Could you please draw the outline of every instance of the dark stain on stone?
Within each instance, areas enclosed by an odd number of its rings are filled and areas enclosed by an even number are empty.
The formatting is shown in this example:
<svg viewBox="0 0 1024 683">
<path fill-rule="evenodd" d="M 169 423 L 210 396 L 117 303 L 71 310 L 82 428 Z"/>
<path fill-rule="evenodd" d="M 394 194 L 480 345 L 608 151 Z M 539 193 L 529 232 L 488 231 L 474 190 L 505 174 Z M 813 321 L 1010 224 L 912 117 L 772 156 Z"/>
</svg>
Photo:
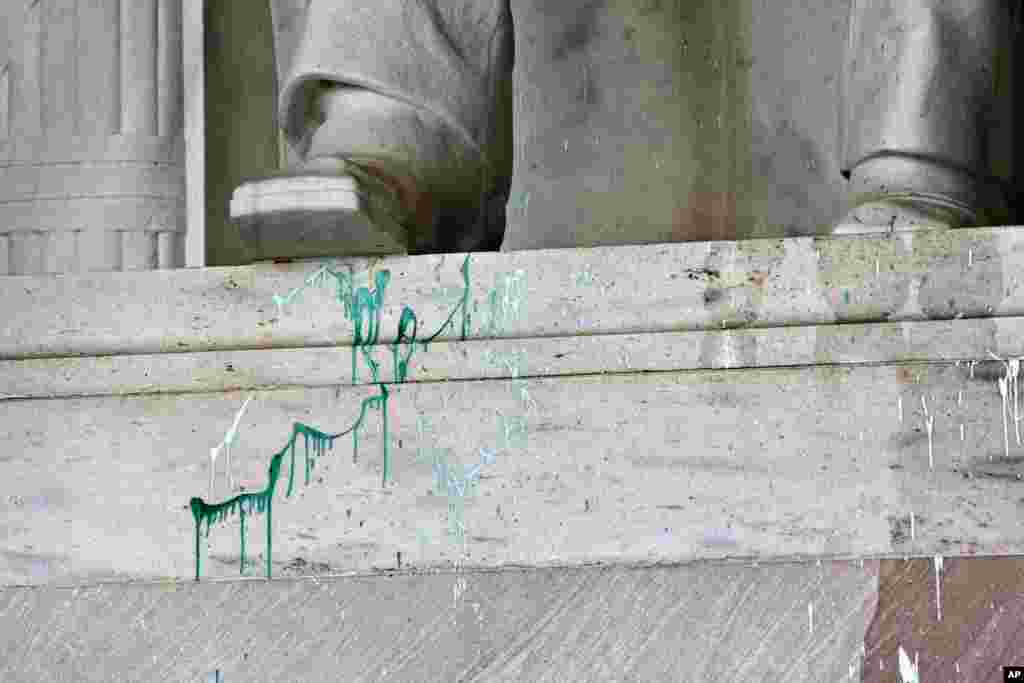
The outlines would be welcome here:
<svg viewBox="0 0 1024 683">
<path fill-rule="evenodd" d="M 469 541 L 477 543 L 487 543 L 504 547 L 509 546 L 508 540 L 504 538 L 483 536 L 469 536 Z"/>
<path fill-rule="evenodd" d="M 908 449 L 921 442 L 926 441 L 927 436 L 922 428 L 916 427 L 911 430 L 892 435 L 889 439 L 889 447 L 895 450 L 901 451 Z"/>
<path fill-rule="evenodd" d="M 897 517 L 893 516 L 887 516 L 890 527 L 890 537 L 891 541 L 894 545 L 904 543 L 911 539 L 911 522 L 910 515 Z M 928 522 L 928 518 L 915 514 L 914 517 L 914 536 Z"/>
<path fill-rule="evenodd" d="M 548 422 L 541 423 L 533 427 L 531 431 L 538 432 L 553 432 L 566 431 L 570 428 L 563 425 L 559 425 Z"/>
<path fill-rule="evenodd" d="M 715 269 L 703 268 L 698 269 L 686 269 L 685 272 L 690 280 L 706 280 L 710 278 L 720 278 L 720 271 Z"/>
<path fill-rule="evenodd" d="M 568 27 L 556 41 L 552 56 L 553 60 L 565 60 L 571 53 L 585 49 L 595 36 L 598 19 L 598 10 L 605 4 L 605 0 L 593 0 L 572 13 L 575 21 L 568 23 Z M 558 20 L 554 20 L 557 26 Z"/>
<path fill-rule="evenodd" d="M 714 304 L 723 298 L 724 294 L 722 289 L 714 288 L 715 289 L 709 288 L 703 292 L 703 298 L 705 305 L 709 306 Z"/>
<path fill-rule="evenodd" d="M 1024 483 L 1024 456 L 1005 456 L 1003 451 L 989 453 L 983 453 L 969 459 L 967 468 L 960 472 L 968 478 L 973 477 L 989 479 L 998 479 L 1018 483 Z"/>
<path fill-rule="evenodd" d="M 992 360 L 993 361 L 979 361 L 974 364 L 974 381 L 996 382 L 1000 379 L 1006 376 L 1006 367 L 1004 363 Z M 960 368 L 964 375 L 964 379 L 970 380 L 971 377 L 970 366 L 962 363 Z"/>
<path fill-rule="evenodd" d="M 284 571 L 291 571 L 309 573 L 331 573 L 331 568 L 329 564 L 321 562 L 310 562 L 300 557 L 296 557 L 289 562 L 283 567 Z"/>
</svg>

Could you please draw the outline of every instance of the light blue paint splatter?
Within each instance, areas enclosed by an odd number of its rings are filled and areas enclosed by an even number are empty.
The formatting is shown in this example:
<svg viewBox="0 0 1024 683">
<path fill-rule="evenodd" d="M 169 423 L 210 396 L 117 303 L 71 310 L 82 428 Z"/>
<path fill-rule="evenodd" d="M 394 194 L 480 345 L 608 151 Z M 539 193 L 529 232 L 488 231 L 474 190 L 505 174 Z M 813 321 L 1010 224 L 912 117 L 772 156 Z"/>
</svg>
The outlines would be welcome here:
<svg viewBox="0 0 1024 683">
<path fill-rule="evenodd" d="M 41 560 L 37 559 L 32 561 L 31 566 L 31 572 L 34 578 L 41 580 L 47 580 L 50 576 L 50 564 L 48 560 Z"/>
<path fill-rule="evenodd" d="M 703 541 L 704 545 L 726 545 L 730 546 L 737 545 L 738 541 L 732 528 L 712 528 L 704 532 Z"/>
</svg>

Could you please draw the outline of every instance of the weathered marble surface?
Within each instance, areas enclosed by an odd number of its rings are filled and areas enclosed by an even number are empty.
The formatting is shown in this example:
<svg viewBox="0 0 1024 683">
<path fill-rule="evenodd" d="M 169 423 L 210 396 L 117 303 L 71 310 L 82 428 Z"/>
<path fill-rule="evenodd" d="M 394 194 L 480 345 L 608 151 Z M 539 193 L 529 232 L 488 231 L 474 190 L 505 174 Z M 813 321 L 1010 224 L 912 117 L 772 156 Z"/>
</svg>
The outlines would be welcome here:
<svg viewBox="0 0 1024 683">
<path fill-rule="evenodd" d="M 723 4 L 681 1 L 579 0 L 558 3 L 524 0 L 510 3 L 515 34 L 514 103 L 507 108 L 514 128 L 514 172 L 507 210 L 506 250 L 826 233 L 846 209 L 846 184 L 839 172 L 839 79 L 848 28 L 849 4 L 840 0 L 826 3 L 791 0 L 769 4 L 738 0 Z M 277 1 L 277 43 L 288 55 L 301 38 L 303 9 L 292 0 Z"/>
<path fill-rule="evenodd" d="M 349 261 L 363 305 L 373 283 L 373 309 L 362 309 L 359 332 L 337 299 L 337 282 L 315 263 L 150 274 L 149 290 L 138 290 L 141 273 L 6 279 L 4 296 L 17 323 L 4 331 L 3 423 L 19 498 L 9 500 L 7 577 L 30 578 L 23 545 L 47 562 L 47 580 L 73 581 L 83 577 L 186 576 L 194 567 L 188 497 L 208 495 L 209 453 L 244 399 L 239 386 L 257 390 L 234 451 L 235 479 L 263 486 L 270 457 L 287 443 L 295 420 L 331 433 L 347 429 L 360 418 L 360 401 L 378 394 L 368 360 L 391 391 L 385 415 L 370 409 L 359 431 L 359 457 L 346 436 L 316 472 L 323 479 L 276 508 L 274 567 L 297 556 L 333 571 L 391 566 L 400 551 L 410 564 L 442 564 L 467 551 L 469 565 L 625 560 L 945 552 L 964 547 L 1003 555 L 1017 549 L 1017 426 L 1004 410 L 996 381 L 1007 369 L 988 355 L 1020 357 L 1016 227 L 877 237 L 782 240 L 484 254 L 471 259 L 433 256 Z M 438 463 L 471 465 L 490 451 L 476 497 L 435 490 Z M 215 530 L 205 576 L 238 572 L 239 535 L 236 527 Z M 452 504 L 465 506 L 469 545 L 460 550 L 444 541 Z M 248 552 L 258 556 L 266 536 L 252 524 Z M 39 302 L 34 315 L 16 318 L 26 298 Z M 721 320 L 748 322 L 744 330 L 721 330 Z M 394 348 L 404 304 L 403 343 Z M 131 526 L 121 521 L 124 509 L 133 509 Z M 732 308 L 716 308 L 732 292 Z M 128 536 L 133 553 L 118 552 Z"/>
<path fill-rule="evenodd" d="M 509 254 L 473 253 L 468 263 L 469 339 L 532 339 L 544 337 L 853 323 L 990 318 L 974 327 L 995 352 L 1016 353 L 1014 333 L 1000 330 L 999 318 L 1024 315 L 1024 253 L 1020 228 L 1007 227 L 860 237 L 763 239 L 744 241 L 542 250 Z M 408 257 L 360 258 L 160 272 L 0 279 L 0 318 L 16 322 L 0 329 L 0 358 L 312 347 L 350 344 L 355 337 L 333 286 L 308 287 L 282 314 L 272 300 L 298 288 L 325 264 L 354 274 L 356 287 L 372 287 L 376 273 L 387 269 L 392 274 L 380 310 L 379 343 L 394 342 L 404 306 L 409 305 L 427 328 L 419 333 L 433 334 L 463 295 L 462 254 Z M 449 342 L 461 336 L 462 313 L 436 340 Z M 519 301 L 490 300 L 491 292 L 501 286 Z M 501 334 L 488 329 L 501 316 Z"/>
<path fill-rule="evenodd" d="M 721 565 L 642 569 L 597 567 L 557 570 L 404 574 L 312 581 L 289 580 L 101 586 L 76 589 L 0 589 L 0 628 L 15 637 L 0 640 L 0 677 L 12 683 L 35 681 L 203 681 L 219 668 L 224 681 L 560 681 L 717 681 L 743 679 L 785 683 L 840 680 L 874 666 L 882 655 L 891 672 L 897 659 L 887 643 L 863 643 L 877 606 L 879 564 L 869 561 L 794 565 Z"/>
</svg>

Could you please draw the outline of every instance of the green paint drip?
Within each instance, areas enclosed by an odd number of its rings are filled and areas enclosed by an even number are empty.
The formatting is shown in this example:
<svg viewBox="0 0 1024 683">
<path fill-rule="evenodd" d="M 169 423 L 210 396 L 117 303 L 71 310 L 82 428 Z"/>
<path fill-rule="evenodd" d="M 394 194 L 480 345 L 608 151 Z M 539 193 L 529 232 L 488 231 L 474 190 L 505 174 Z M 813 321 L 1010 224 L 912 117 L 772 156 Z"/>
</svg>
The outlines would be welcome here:
<svg viewBox="0 0 1024 683">
<path fill-rule="evenodd" d="M 240 575 L 244 576 L 246 560 L 245 555 L 246 548 L 245 541 L 245 506 L 243 502 L 240 511 Z"/>
<path fill-rule="evenodd" d="M 309 486 L 311 471 L 326 442 L 332 451 L 334 439 L 351 431 L 353 435 L 353 463 L 358 460 L 358 434 L 368 406 L 382 410 L 384 455 L 382 484 L 385 488 L 390 478 L 390 452 L 387 419 L 388 389 L 379 380 L 379 364 L 371 358 L 369 348 L 377 345 L 385 290 L 390 279 L 390 272 L 384 269 L 376 274 L 374 291 L 362 286 L 354 291 L 353 273 L 337 272 L 329 266 L 323 266 L 307 278 L 302 286 L 293 290 L 285 297 L 274 295 L 273 300 L 280 310 L 307 287 L 323 284 L 328 275 L 335 277 L 337 297 L 343 306 L 346 319 L 352 320 L 355 326 L 352 353 L 352 374 L 354 383 L 358 381 L 356 362 L 357 349 L 362 349 L 366 361 L 371 370 L 372 382 L 379 385 L 381 395 L 363 400 L 358 421 L 349 429 L 337 434 L 326 434 L 300 423 L 295 423 L 288 445 L 272 457 L 268 472 L 268 486 L 263 491 L 243 494 L 217 504 L 209 504 L 198 497 L 191 498 L 190 506 L 195 522 L 196 581 L 201 576 L 200 551 L 202 522 L 206 521 L 206 535 L 208 539 L 212 525 L 220 522 L 238 509 L 241 513 L 241 572 L 245 566 L 245 513 L 267 514 L 267 579 L 271 577 L 272 536 L 272 500 L 280 473 L 282 458 L 290 454 L 288 484 L 285 497 L 290 498 L 294 484 L 295 438 L 300 433 L 304 435 L 305 481 Z M 393 347 L 395 383 L 405 382 L 417 339 L 418 323 L 414 311 L 406 306 L 401 315 L 397 337 Z M 468 306 L 471 255 L 467 254 L 460 269 L 463 277 L 463 288 L 461 300 L 438 330 L 421 343 L 423 352 L 451 324 L 456 313 L 462 311 L 461 339 L 465 341 L 469 334 L 471 319 Z M 398 348 L 405 341 L 409 347 L 404 359 L 398 360 Z M 363 320 L 364 310 L 368 313 L 365 335 Z M 309 444 L 312 437 L 314 454 L 310 459 Z M 413 332 L 408 337 L 405 332 L 411 324 Z"/>
<path fill-rule="evenodd" d="M 354 337 L 352 351 L 352 380 L 355 384 L 358 380 L 356 364 L 356 356 L 358 348 L 363 347 L 364 358 L 371 369 L 373 383 L 379 382 L 378 375 L 378 364 L 370 358 L 369 349 L 364 347 L 377 345 L 380 325 L 380 315 L 383 305 L 384 291 L 390 279 L 390 272 L 386 270 L 377 273 L 375 280 L 376 287 L 372 293 L 368 288 L 362 287 L 356 291 L 353 304 Z M 367 331 L 364 338 L 363 311 L 368 311 L 370 317 L 367 321 Z"/>
<path fill-rule="evenodd" d="M 409 362 L 415 347 L 415 342 L 418 326 L 418 322 L 414 312 L 406 305 L 399 320 L 398 332 L 393 348 L 393 365 L 396 373 L 395 382 L 400 383 L 405 382 L 407 375 Z M 409 349 L 403 360 L 399 360 L 399 347 L 404 340 L 409 340 Z M 406 328 L 412 324 L 412 336 L 406 336 Z"/>
<path fill-rule="evenodd" d="M 243 493 L 223 502 L 210 504 L 197 497 L 191 498 L 190 505 L 195 524 L 196 581 L 200 578 L 201 568 L 200 536 L 203 522 L 206 521 L 206 534 L 208 539 L 211 527 L 238 511 L 241 515 L 241 552 L 240 571 L 244 572 L 245 562 L 245 513 L 267 513 L 267 558 L 266 573 L 268 580 L 271 575 L 272 537 L 272 502 L 279 478 L 283 458 L 290 456 L 288 484 L 285 496 L 290 498 L 294 482 L 295 443 L 299 434 L 303 435 L 305 445 L 306 469 L 306 484 L 309 484 L 309 469 L 313 461 L 309 457 L 310 443 L 313 444 L 313 459 L 322 452 L 325 444 L 329 444 L 333 451 L 333 441 L 351 431 L 355 438 L 364 420 L 367 406 L 379 405 L 385 412 L 384 432 L 385 468 L 385 484 L 387 480 L 390 459 L 386 418 L 388 392 L 384 384 L 380 384 L 381 395 L 363 399 L 359 419 L 351 428 L 336 434 L 328 434 L 301 423 L 295 422 L 291 437 L 286 445 L 272 457 L 268 470 L 268 486 L 260 491 Z"/>
</svg>

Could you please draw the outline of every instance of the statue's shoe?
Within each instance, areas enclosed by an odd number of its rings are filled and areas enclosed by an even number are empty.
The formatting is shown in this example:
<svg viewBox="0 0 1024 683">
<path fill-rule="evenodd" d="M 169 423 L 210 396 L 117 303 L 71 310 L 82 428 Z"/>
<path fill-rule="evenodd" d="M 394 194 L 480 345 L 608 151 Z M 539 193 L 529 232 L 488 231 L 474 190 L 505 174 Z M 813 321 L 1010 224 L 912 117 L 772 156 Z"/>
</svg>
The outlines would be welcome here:
<svg viewBox="0 0 1024 683">
<path fill-rule="evenodd" d="M 299 171 L 244 183 L 235 190 L 230 203 L 231 220 L 238 226 L 252 261 L 280 258 L 307 258 L 329 256 L 354 256 L 408 253 L 417 249 L 417 236 L 436 233 L 437 214 L 427 193 L 421 192 L 411 178 L 399 175 L 384 162 L 345 160 L 325 157 L 311 160 Z"/>
<path fill-rule="evenodd" d="M 969 207 L 940 196 L 926 196 L 908 193 L 903 195 L 894 194 L 860 203 L 854 207 L 833 227 L 832 235 L 868 234 L 936 229 L 951 229 L 979 224 L 979 214 Z"/>
</svg>

